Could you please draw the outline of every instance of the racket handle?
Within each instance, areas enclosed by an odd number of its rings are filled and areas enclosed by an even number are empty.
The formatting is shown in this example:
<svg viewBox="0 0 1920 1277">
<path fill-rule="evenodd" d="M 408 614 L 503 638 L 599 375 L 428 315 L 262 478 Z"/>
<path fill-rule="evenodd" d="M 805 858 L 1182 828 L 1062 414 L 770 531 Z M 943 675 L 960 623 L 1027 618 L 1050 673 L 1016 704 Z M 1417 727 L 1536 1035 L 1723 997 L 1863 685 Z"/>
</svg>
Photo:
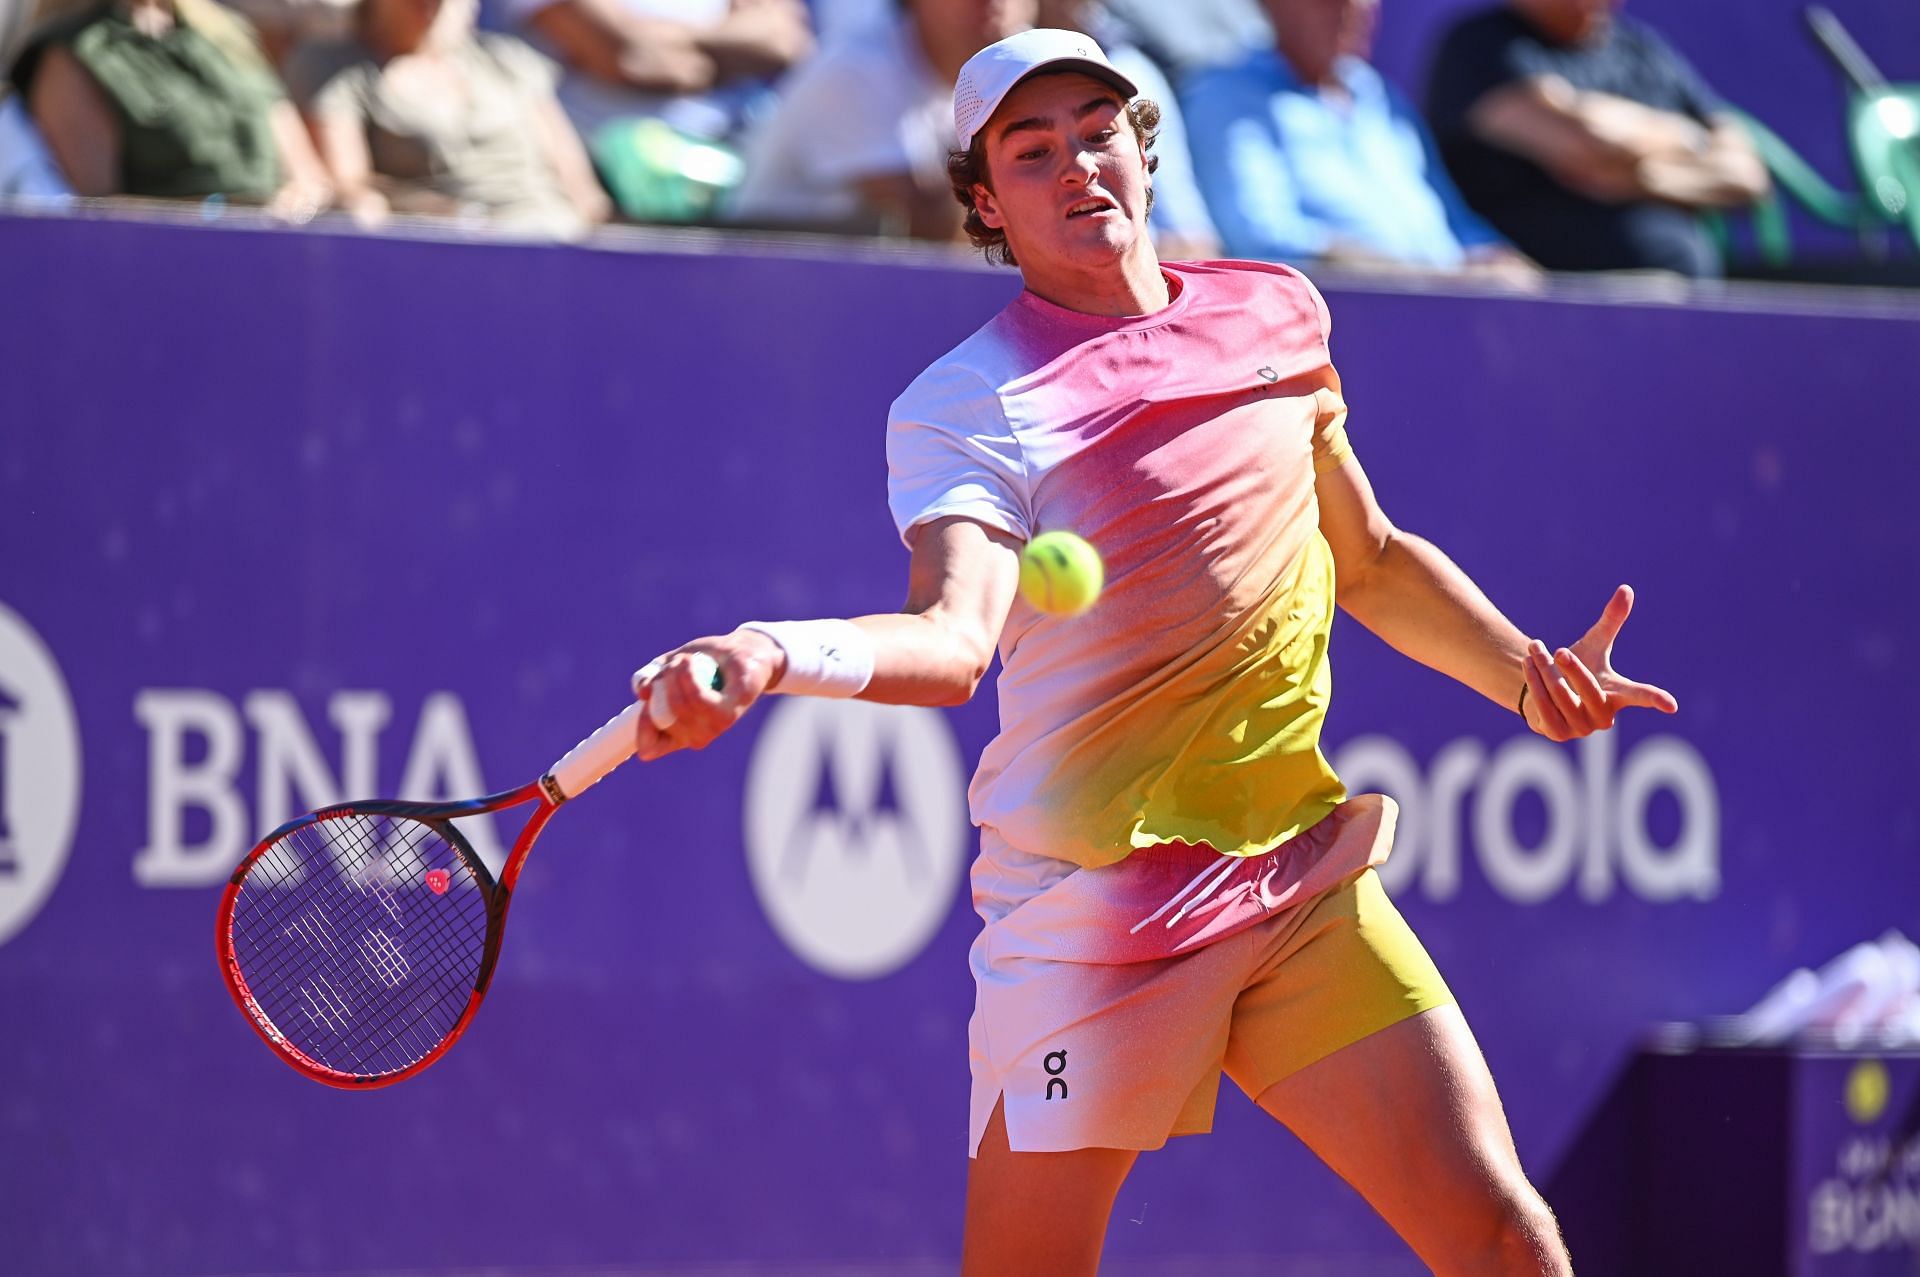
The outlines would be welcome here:
<svg viewBox="0 0 1920 1277">
<path fill-rule="evenodd" d="M 636 749 L 638 726 L 646 707 L 636 700 L 568 752 L 549 769 L 546 779 L 549 794 L 557 789 L 556 801 L 564 801 L 577 796 L 634 756 Z"/>
</svg>

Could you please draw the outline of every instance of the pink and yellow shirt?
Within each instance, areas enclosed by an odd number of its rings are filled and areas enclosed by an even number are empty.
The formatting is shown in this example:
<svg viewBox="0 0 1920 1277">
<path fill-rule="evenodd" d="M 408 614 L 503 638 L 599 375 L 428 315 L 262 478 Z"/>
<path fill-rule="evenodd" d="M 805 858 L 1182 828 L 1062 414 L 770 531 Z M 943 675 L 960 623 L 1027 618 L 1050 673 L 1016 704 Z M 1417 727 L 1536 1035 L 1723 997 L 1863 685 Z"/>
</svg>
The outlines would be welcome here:
<svg viewBox="0 0 1920 1277">
<path fill-rule="evenodd" d="M 969 792 L 972 819 L 1017 849 L 1090 867 L 1114 863 L 1139 848 L 1180 841 L 1234 856 L 1262 855 L 1323 819 L 1345 796 L 1318 743 L 1332 684 L 1326 651 L 1334 604 L 1333 557 L 1319 530 L 1314 478 L 1347 460 L 1346 408 L 1328 348 L 1328 310 L 1314 286 L 1290 267 L 1242 262 L 1164 264 L 1171 304 L 1148 316 L 1113 318 L 1068 311 L 1025 291 L 970 338 L 924 371 L 893 404 L 888 429 L 889 502 L 904 539 L 927 521 L 958 515 L 1026 539 L 1049 529 L 1068 529 L 1088 539 L 1104 557 L 1108 585 L 1096 607 L 1078 618 L 1047 617 L 1017 599 L 1000 637 L 999 734 L 984 752 Z"/>
</svg>

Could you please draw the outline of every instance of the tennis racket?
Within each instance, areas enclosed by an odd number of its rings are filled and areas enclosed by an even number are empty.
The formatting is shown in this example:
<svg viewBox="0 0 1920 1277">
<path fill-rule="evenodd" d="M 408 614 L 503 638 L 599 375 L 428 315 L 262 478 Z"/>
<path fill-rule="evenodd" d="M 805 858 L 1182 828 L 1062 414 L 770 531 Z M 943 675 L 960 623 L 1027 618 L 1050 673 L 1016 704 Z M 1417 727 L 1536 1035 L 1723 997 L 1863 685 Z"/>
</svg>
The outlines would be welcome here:
<svg viewBox="0 0 1920 1277">
<path fill-rule="evenodd" d="M 639 716 L 648 712 L 661 728 L 663 698 L 656 693 L 629 706 L 559 759 L 543 776 L 518 788 L 466 801 L 423 803 L 375 800 L 328 807 L 291 820 L 270 833 L 241 861 L 221 897 L 216 930 L 219 965 L 229 991 L 253 1028 L 278 1057 L 310 1079 L 345 1089 L 371 1089 L 401 1081 L 425 1069 L 448 1051 L 475 1016 L 498 960 L 510 900 L 528 852 L 553 813 L 633 756 Z M 451 821 L 528 805 L 533 806 L 497 881 Z M 688 658 L 694 678 L 718 692 L 723 680 L 712 659 L 696 652 Z M 661 666 L 656 662 L 634 676 L 642 688 Z"/>
</svg>

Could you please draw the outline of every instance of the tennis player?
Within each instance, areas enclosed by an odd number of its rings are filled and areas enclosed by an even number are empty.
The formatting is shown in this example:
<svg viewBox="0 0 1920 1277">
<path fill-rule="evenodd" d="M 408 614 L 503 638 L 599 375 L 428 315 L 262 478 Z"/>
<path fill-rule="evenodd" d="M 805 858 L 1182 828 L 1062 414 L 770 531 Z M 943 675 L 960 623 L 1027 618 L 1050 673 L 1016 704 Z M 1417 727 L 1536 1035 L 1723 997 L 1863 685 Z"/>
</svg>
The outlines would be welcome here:
<svg viewBox="0 0 1920 1277">
<path fill-rule="evenodd" d="M 641 728 L 642 757 L 707 745 L 767 692 L 944 706 L 968 699 L 999 649 L 1000 733 L 983 754 L 969 797 L 982 837 L 971 886 L 984 927 L 970 954 L 978 994 L 970 1029 L 972 1146 L 963 1270 L 972 1277 L 1094 1273 L 1117 1190 L 1139 1151 L 1209 1127 L 1222 1071 L 1360 1192 L 1433 1270 L 1446 1274 L 1563 1274 L 1571 1269 L 1553 1217 L 1523 1173 L 1490 1075 L 1460 1010 L 1373 871 L 1391 847 L 1395 809 L 1379 794 L 1348 798 L 1317 744 L 1330 693 L 1327 641 L 1335 603 L 1401 651 L 1484 694 L 1554 741 L 1604 730 L 1624 707 L 1677 708 L 1668 692 L 1617 675 L 1609 654 L 1633 601 L 1623 586 L 1574 645 L 1551 649 L 1517 629 L 1445 555 L 1383 514 L 1349 439 L 1324 300 L 1296 270 L 1251 262 L 1160 263 L 1147 236 L 1154 111 L 1085 35 L 1036 29 L 987 47 L 965 66 L 955 88 L 954 185 L 974 241 L 1021 271 L 1026 289 L 979 331 L 922 373 L 893 405 L 887 439 L 890 505 L 911 555 L 908 600 L 901 614 L 749 624 L 681 647 L 660 675 L 676 722 L 669 733 Z M 1075 620 L 1041 615 L 1015 597 L 1022 542 L 1053 527 L 1080 532 L 1104 555 L 1109 583 L 1098 606 Z M 725 692 L 697 690 L 684 656 L 698 649 L 721 662 Z M 1285 1233 L 1284 1204 L 1259 1226 Z"/>
</svg>

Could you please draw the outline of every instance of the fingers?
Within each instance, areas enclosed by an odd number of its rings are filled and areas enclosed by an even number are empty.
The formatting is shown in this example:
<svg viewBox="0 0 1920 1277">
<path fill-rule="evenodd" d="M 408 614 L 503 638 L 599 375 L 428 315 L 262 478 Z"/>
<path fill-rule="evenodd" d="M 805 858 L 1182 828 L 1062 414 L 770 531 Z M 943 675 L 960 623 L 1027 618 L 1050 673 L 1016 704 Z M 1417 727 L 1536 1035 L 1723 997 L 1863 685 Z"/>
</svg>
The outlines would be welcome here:
<svg viewBox="0 0 1920 1277">
<path fill-rule="evenodd" d="M 1577 713 L 1568 715 L 1569 724 L 1582 736 L 1611 727 L 1617 708 L 1602 690 L 1594 674 L 1566 647 L 1554 652 L 1554 664 L 1565 681 L 1565 688 L 1577 702 Z"/>
<path fill-rule="evenodd" d="M 1634 593 L 1629 585 L 1621 584 L 1615 591 L 1604 608 L 1602 614 L 1577 646 L 1598 645 L 1599 651 L 1603 653 L 1610 650 L 1625 622 L 1631 614 L 1634 601 Z"/>
<path fill-rule="evenodd" d="M 1592 673 L 1568 648 L 1552 653 L 1538 640 L 1531 640 L 1527 650 L 1527 673 L 1530 695 L 1540 698 L 1539 722 L 1535 729 L 1550 739 L 1560 741 L 1579 738 L 1611 726 L 1615 710 Z"/>
<path fill-rule="evenodd" d="M 1669 691 L 1656 686 L 1622 679 L 1615 676 L 1616 686 L 1610 691 L 1610 698 L 1622 705 L 1654 709 L 1664 713 L 1676 713 L 1678 709 L 1677 700 Z"/>
<path fill-rule="evenodd" d="M 1524 658 L 1524 673 L 1535 710 L 1530 716 L 1530 726 L 1551 740 L 1562 741 L 1580 738 L 1612 727 L 1621 709 L 1631 707 L 1650 708 L 1666 713 L 1677 713 L 1677 699 L 1663 688 L 1622 678 L 1609 668 L 1591 669 L 1574 650 L 1562 648 L 1550 653 L 1539 640 L 1529 641 Z M 1631 606 L 1631 593 L 1624 588 L 1626 608 Z"/>
<path fill-rule="evenodd" d="M 653 725 L 647 716 L 643 714 L 639 719 L 636 742 L 636 754 L 642 761 L 651 761 L 673 751 L 677 748 L 668 736 Z"/>
<path fill-rule="evenodd" d="M 1543 643 L 1533 639 L 1528 645 L 1524 661 L 1524 673 L 1533 707 L 1534 726 L 1536 731 L 1553 741 L 1563 741 L 1571 738 L 1573 733 L 1551 690 L 1551 682 L 1558 682 L 1549 675 L 1551 663 Z"/>
<path fill-rule="evenodd" d="M 709 685 L 699 686 L 690 658 L 698 648 L 686 647 L 655 660 L 634 674 L 632 682 L 635 696 L 649 708 L 640 718 L 636 752 L 645 761 L 684 749 L 702 749 L 730 727 L 744 709 Z"/>
</svg>

